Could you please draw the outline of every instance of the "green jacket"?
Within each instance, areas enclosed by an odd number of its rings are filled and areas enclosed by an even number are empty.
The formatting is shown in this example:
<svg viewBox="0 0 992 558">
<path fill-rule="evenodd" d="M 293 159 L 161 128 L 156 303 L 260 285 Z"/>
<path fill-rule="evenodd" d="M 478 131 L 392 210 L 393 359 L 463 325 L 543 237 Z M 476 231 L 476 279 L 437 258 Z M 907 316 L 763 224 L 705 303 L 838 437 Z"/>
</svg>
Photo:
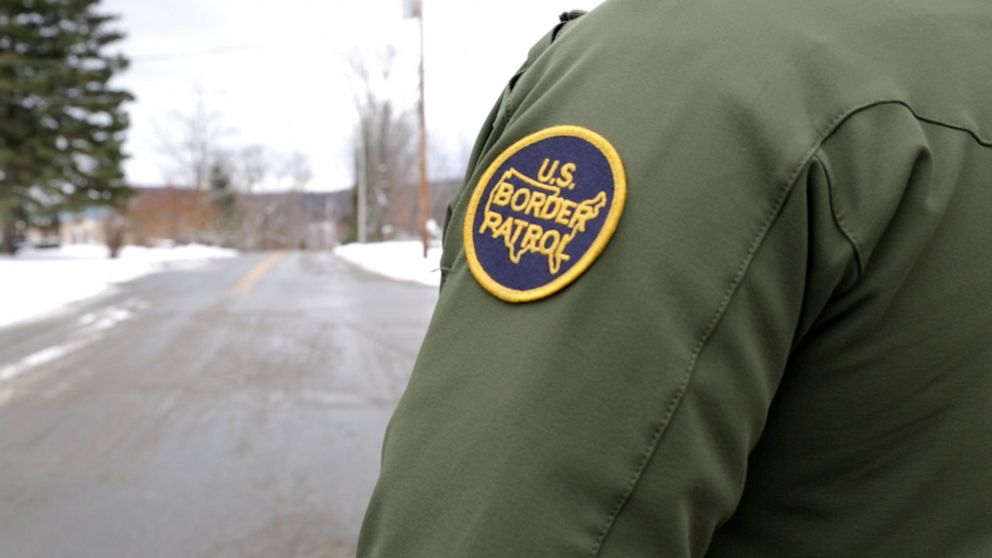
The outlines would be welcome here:
<svg viewBox="0 0 992 558">
<path fill-rule="evenodd" d="M 510 557 L 992 557 L 992 4 L 987 0 L 668 0 L 612 0 L 545 38 L 509 86 L 482 131 L 465 185 L 452 206 L 444 243 L 445 283 L 416 367 L 387 433 L 380 478 L 363 527 L 358 555 L 369 558 Z"/>
</svg>

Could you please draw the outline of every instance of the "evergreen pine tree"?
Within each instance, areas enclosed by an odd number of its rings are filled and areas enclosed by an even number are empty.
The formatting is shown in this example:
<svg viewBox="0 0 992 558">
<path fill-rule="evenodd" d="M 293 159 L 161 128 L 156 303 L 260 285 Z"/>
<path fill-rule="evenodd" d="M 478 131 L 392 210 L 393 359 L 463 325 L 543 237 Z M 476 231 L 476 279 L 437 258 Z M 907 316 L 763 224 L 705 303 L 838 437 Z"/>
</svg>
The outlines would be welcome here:
<svg viewBox="0 0 992 558">
<path fill-rule="evenodd" d="M 122 170 L 124 134 L 129 120 L 121 105 L 133 98 L 128 92 L 110 85 L 111 78 L 127 67 L 128 61 L 123 55 L 106 53 L 109 46 L 123 38 L 120 32 L 109 27 L 116 17 L 98 12 L 98 0 L 0 0 L 0 220 L 3 252 L 13 253 L 18 221 L 35 216 L 51 216 L 60 210 L 76 210 L 89 205 L 123 206 L 132 192 L 125 184 Z"/>
<path fill-rule="evenodd" d="M 240 214 L 237 203 L 237 196 L 233 189 L 230 168 L 225 158 L 216 158 L 210 166 L 208 180 L 210 188 L 210 200 L 216 215 L 215 227 L 220 244 L 227 246 L 233 245 L 241 223 Z"/>
</svg>

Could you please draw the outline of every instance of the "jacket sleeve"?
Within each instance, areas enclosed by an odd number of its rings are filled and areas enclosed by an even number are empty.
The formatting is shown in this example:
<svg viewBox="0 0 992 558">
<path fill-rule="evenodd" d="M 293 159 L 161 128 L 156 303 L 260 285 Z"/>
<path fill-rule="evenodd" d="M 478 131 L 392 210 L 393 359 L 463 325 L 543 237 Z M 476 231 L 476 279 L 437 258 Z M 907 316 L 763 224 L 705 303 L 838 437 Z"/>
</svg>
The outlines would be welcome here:
<svg viewBox="0 0 992 558">
<path fill-rule="evenodd" d="M 481 151 L 452 214 L 444 244 L 447 279 L 410 383 L 392 420 L 384 448 L 382 473 L 363 528 L 360 557 L 702 556 L 714 531 L 732 515 L 744 486 L 749 452 L 756 444 L 792 350 L 832 295 L 858 279 L 856 249 L 833 213 L 830 181 L 817 149 L 838 119 L 811 122 L 782 146 L 771 139 L 789 132 L 773 119 L 756 119 L 704 83 L 674 98 L 659 94 L 658 77 L 631 74 L 628 66 L 649 63 L 620 48 L 596 26 L 609 10 L 584 17 L 527 71 L 503 102 L 507 121 Z M 544 300 L 510 305 L 485 292 L 466 266 L 461 229 L 470 193 L 488 163 L 523 135 L 564 122 L 598 130 L 616 146 L 627 171 L 630 197 L 616 233 L 599 259 L 571 285 Z"/>
</svg>

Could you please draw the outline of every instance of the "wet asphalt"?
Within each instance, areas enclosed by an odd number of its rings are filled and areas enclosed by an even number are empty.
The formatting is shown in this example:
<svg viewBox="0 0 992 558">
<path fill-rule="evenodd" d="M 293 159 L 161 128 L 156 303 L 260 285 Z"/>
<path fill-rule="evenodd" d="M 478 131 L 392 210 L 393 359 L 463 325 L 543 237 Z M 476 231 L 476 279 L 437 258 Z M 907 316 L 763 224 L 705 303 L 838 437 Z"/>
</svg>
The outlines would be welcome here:
<svg viewBox="0 0 992 558">
<path fill-rule="evenodd" d="M 436 289 L 382 278 L 358 269 L 328 253 L 249 254 L 197 268 L 165 272 L 118 286 L 113 292 L 44 318 L 0 329 L 0 558 L 100 557 L 245 558 L 353 556 L 357 532 L 378 471 L 381 443 L 386 424 L 404 387 L 436 299 Z"/>
</svg>

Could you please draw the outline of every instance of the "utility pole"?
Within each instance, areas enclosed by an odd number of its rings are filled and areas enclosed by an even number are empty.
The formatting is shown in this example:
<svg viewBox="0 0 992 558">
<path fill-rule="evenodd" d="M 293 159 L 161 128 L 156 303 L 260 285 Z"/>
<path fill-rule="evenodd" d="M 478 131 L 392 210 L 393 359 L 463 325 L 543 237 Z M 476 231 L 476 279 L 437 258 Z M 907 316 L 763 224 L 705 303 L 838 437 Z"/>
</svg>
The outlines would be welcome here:
<svg viewBox="0 0 992 558">
<path fill-rule="evenodd" d="M 427 258 L 428 254 L 429 242 L 427 223 L 430 217 L 430 193 L 427 172 L 427 139 L 425 109 L 425 96 L 424 29 L 423 0 L 416 0 L 416 14 L 419 24 L 420 53 L 419 72 L 419 101 L 418 105 L 419 119 L 419 178 L 420 210 L 419 215 L 420 233 L 423 246 L 423 257 Z"/>
<path fill-rule="evenodd" d="M 357 178 L 357 202 L 356 212 L 357 242 L 363 244 L 367 242 L 367 179 L 367 154 L 366 127 L 364 119 L 360 118 L 359 127 Z"/>
</svg>

